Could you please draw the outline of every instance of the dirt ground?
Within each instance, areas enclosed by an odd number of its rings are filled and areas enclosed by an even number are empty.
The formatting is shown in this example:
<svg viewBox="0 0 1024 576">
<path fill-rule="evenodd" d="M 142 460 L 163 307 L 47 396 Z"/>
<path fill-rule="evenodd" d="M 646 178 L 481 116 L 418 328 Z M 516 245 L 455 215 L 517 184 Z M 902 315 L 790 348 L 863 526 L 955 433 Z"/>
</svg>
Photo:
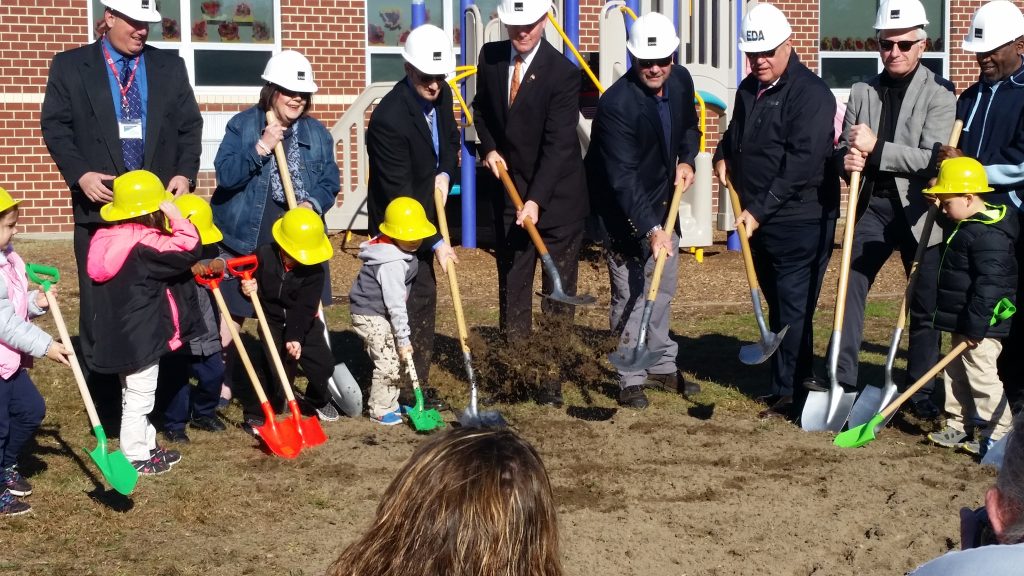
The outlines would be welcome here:
<svg viewBox="0 0 1024 576">
<path fill-rule="evenodd" d="M 767 366 L 745 367 L 736 360 L 740 345 L 757 339 L 740 257 L 718 245 L 707 250 L 703 264 L 684 254 L 680 262 L 680 287 L 673 308 L 673 329 L 680 346 L 678 364 L 705 387 L 694 403 L 665 393 L 651 393 L 652 406 L 644 412 L 615 409 L 615 377 L 607 361 L 607 274 L 596 251 L 588 251 L 581 272 L 581 290 L 598 296 L 597 307 L 579 310 L 573 335 L 562 343 L 536 342 L 532 351 L 503 351 L 496 341 L 497 297 L 492 257 L 483 250 L 459 249 L 458 273 L 473 339 L 474 359 L 486 388 L 501 388 L 511 376 L 487 365 L 491 358 L 519 356 L 523 366 L 557 348 L 566 384 L 567 409 L 558 410 L 525 403 L 497 405 L 513 426 L 538 447 L 549 471 L 559 512 L 566 575 L 897 575 L 959 544 L 957 509 L 978 506 L 994 474 L 965 456 L 924 444 L 923 433 L 936 425 L 899 417 L 871 445 L 852 451 L 833 447 L 830 434 L 806 433 L 789 423 L 758 421 L 755 396 L 766 391 Z M 33 453 L 21 466 L 35 486 L 32 515 L 0 521 L 0 574 L 317 575 L 367 525 L 386 484 L 422 438 L 406 427 L 382 428 L 361 417 L 324 425 L 331 440 L 288 461 L 268 456 L 236 426 L 219 435 L 193 431 L 182 462 L 168 475 L 142 479 L 130 499 L 106 491 L 84 451 L 95 447 L 70 373 L 50 362 L 39 362 L 32 375 L 48 400 L 48 414 Z M 892 261 L 878 280 L 869 306 L 862 380 L 879 382 L 901 288 L 898 266 Z M 348 362 L 365 387 L 368 362 L 349 326 L 344 297 L 358 267 L 354 238 L 332 261 L 333 286 L 340 303 L 328 309 L 335 356 Z M 431 378 L 459 411 L 466 404 L 466 384 L 447 285 L 439 275 L 438 342 Z M 18 248 L 27 261 L 57 263 L 65 274 L 59 285 L 66 315 L 75 333 L 77 292 L 69 242 L 21 242 Z M 817 318 L 817 350 L 822 356 L 831 325 L 835 269 L 828 275 Z M 228 423 L 238 425 L 241 410 L 234 404 L 221 413 Z"/>
</svg>

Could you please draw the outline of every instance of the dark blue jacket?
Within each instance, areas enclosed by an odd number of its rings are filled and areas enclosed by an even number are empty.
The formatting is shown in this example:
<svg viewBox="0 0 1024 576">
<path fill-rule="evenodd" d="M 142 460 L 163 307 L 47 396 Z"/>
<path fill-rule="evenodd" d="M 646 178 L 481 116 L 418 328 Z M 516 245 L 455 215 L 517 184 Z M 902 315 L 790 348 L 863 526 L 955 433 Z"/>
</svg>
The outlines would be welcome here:
<svg viewBox="0 0 1024 576">
<path fill-rule="evenodd" d="M 271 178 L 279 177 L 270 160 L 272 155 L 260 156 L 255 147 L 266 125 L 265 112 L 254 106 L 235 115 L 228 123 L 225 135 L 215 158 L 217 186 L 211 199 L 214 221 L 224 236 L 223 243 L 237 254 L 250 254 L 255 250 L 261 227 L 272 223 L 262 223 L 265 207 L 271 196 Z M 333 141 L 330 134 L 320 122 L 310 117 L 299 118 L 294 125 L 301 155 L 301 176 L 316 212 L 322 215 L 333 206 L 340 187 L 339 171 L 335 160 Z"/>
<path fill-rule="evenodd" d="M 1014 249 L 1014 244 L 1019 233 L 1018 218 L 1004 205 L 986 204 L 986 210 L 958 223 L 946 240 L 939 271 L 936 307 L 933 317 L 933 325 L 935 329 L 953 333 L 977 340 L 987 337 L 999 338 L 1009 335 L 1011 320 L 1006 320 L 989 326 L 995 306 L 1004 297 L 1014 302 L 1016 292 L 1018 272 Z"/>
<path fill-rule="evenodd" d="M 728 128 L 717 148 L 714 161 L 725 160 L 743 208 L 751 213 L 759 224 L 814 220 L 837 217 L 840 189 L 838 175 L 830 160 L 834 147 L 835 98 L 825 82 L 802 64 L 794 52 L 785 71 L 774 86 L 756 100 L 759 82 L 753 74 L 747 76 L 738 87 L 732 118 Z"/>
<path fill-rule="evenodd" d="M 671 123 L 668 149 L 656 101 L 648 93 L 639 78 L 635 67 L 612 85 L 599 100 L 592 131 L 592 138 L 585 161 L 592 208 L 602 221 L 606 238 L 614 250 L 626 254 L 636 254 L 641 248 L 645 234 L 655 226 L 664 224 L 674 186 L 675 172 L 678 162 L 694 166 L 694 158 L 699 151 L 700 131 L 693 103 L 694 86 L 689 72 L 683 66 L 674 66 L 665 83 L 665 95 L 668 99 Z"/>
<path fill-rule="evenodd" d="M 992 194 L 988 199 L 995 203 L 1012 202 L 1019 210 L 1024 192 L 1024 65 L 1004 80 L 991 84 L 981 81 L 971 86 L 959 97 L 957 105 L 957 118 L 965 121 L 959 148 L 967 155 L 975 158 L 985 166 L 989 183 L 1000 194 Z"/>
</svg>

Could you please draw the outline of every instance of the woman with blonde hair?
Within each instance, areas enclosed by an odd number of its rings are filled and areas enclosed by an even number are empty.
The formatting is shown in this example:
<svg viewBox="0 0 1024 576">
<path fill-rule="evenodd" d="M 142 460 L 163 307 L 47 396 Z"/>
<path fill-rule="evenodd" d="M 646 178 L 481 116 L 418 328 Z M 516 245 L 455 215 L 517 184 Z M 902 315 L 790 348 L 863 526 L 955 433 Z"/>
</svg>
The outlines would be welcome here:
<svg viewBox="0 0 1024 576">
<path fill-rule="evenodd" d="M 368 531 L 345 549 L 328 570 L 328 576 L 562 576 L 559 552 L 557 518 L 547 473 L 535 448 L 510 430 L 457 429 L 433 438 L 421 445 L 390 484 L 378 506 L 376 518 Z"/>
</svg>

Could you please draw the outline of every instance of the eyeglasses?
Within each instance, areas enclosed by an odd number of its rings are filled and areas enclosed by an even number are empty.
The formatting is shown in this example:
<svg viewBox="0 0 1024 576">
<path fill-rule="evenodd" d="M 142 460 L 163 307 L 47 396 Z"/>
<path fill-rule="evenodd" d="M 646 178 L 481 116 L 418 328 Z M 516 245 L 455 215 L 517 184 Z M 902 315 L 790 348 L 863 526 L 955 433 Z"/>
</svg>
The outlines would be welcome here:
<svg viewBox="0 0 1024 576">
<path fill-rule="evenodd" d="M 278 86 L 278 92 L 287 98 L 291 99 L 298 98 L 307 101 L 311 98 L 311 93 L 307 92 L 298 92 L 289 90 L 285 88 Z"/>
<path fill-rule="evenodd" d="M 759 52 L 752 52 L 746 53 L 747 58 L 752 61 L 755 61 L 760 58 L 773 58 L 776 54 L 778 47 L 771 50 Z"/>
<path fill-rule="evenodd" d="M 661 59 L 638 59 L 637 61 L 639 68 L 651 68 L 655 66 L 663 68 L 670 66 L 674 58 L 671 55 Z"/>
<path fill-rule="evenodd" d="M 439 84 L 444 83 L 446 79 L 446 75 L 441 74 L 439 75 L 430 75 L 424 74 L 418 70 L 415 70 L 415 74 L 419 83 L 425 85 L 429 85 L 435 82 Z"/>
<path fill-rule="evenodd" d="M 907 52 L 913 48 L 913 46 L 923 41 L 921 40 L 909 40 L 895 41 L 883 39 L 879 39 L 878 43 L 882 51 L 891 52 L 894 46 L 898 46 L 901 52 Z"/>
</svg>

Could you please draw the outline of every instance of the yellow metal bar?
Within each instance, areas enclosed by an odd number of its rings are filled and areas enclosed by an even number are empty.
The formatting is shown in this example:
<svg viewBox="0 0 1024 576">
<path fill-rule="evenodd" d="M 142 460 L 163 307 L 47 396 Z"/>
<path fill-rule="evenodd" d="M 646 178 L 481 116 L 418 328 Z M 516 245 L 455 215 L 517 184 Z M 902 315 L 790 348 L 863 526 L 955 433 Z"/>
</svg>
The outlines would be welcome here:
<svg viewBox="0 0 1024 576">
<path fill-rule="evenodd" d="M 470 112 L 466 103 L 461 94 L 455 79 L 448 82 L 457 100 L 464 116 L 466 119 L 466 125 L 468 126 L 473 124 L 473 118 L 471 112 Z"/>
<path fill-rule="evenodd" d="M 700 110 L 700 129 L 701 133 L 700 142 L 700 150 L 701 152 L 705 151 L 706 141 L 706 106 L 705 102 L 697 90 L 694 90 L 694 96 L 698 102 Z"/>
<path fill-rule="evenodd" d="M 603 94 L 605 90 L 586 62 L 569 39 L 562 28 L 549 11 L 547 15 L 549 21 L 551 22 L 563 40 L 570 48 L 575 57 L 594 84 L 598 88 L 599 92 Z"/>
<path fill-rule="evenodd" d="M 634 21 L 638 19 L 638 18 L 637 14 L 628 6 L 624 5 L 619 8 L 619 10 L 629 15 Z"/>
</svg>

